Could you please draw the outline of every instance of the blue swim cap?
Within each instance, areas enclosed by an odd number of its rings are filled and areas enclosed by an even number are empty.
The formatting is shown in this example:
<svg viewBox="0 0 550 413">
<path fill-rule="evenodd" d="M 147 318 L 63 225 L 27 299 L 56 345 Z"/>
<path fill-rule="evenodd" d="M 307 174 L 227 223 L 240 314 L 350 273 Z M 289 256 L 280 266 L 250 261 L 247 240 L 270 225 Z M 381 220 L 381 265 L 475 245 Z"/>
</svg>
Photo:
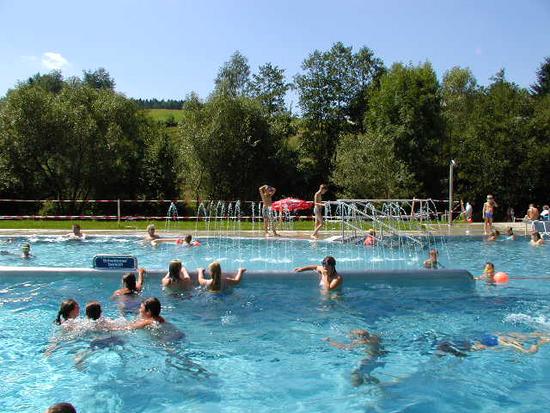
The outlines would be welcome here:
<svg viewBox="0 0 550 413">
<path fill-rule="evenodd" d="M 480 343 L 488 347 L 491 347 L 496 346 L 499 344 L 498 340 L 498 336 L 492 335 L 485 335 L 481 338 Z"/>
</svg>

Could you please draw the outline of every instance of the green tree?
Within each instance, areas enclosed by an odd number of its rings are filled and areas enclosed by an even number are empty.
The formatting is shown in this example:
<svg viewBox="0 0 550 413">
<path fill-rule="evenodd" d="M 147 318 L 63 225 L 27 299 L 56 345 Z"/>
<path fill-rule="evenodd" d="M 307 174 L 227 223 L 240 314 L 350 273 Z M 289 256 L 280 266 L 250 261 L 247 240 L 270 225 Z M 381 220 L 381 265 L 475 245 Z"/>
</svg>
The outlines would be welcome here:
<svg viewBox="0 0 550 413">
<path fill-rule="evenodd" d="M 367 106 L 366 92 L 384 70 L 381 60 L 375 57 L 370 49 L 364 47 L 354 54 L 352 49 L 339 42 L 333 45 L 331 49 L 325 52 L 316 50 L 306 58 L 302 64 L 303 72 L 295 77 L 299 98 L 299 103 L 303 116 L 303 130 L 300 136 L 303 172 L 310 171 L 312 188 L 321 180 L 326 180 L 330 173 L 339 136 L 343 133 L 353 131 L 361 131 L 362 124 L 361 119 Z"/>
<path fill-rule="evenodd" d="M 102 89 L 115 90 L 115 81 L 104 68 L 99 68 L 93 71 L 83 71 L 83 81 L 84 85 L 97 89 Z"/>
<path fill-rule="evenodd" d="M 405 163 L 397 158 L 395 154 L 394 142 L 390 137 L 375 133 L 367 133 L 365 134 L 349 134 L 343 135 L 338 145 L 332 181 L 339 189 L 339 194 L 344 197 L 351 198 L 395 198 L 413 196 L 416 185 L 414 180 Z"/>
<path fill-rule="evenodd" d="M 539 96 L 546 95 L 550 94 L 550 57 L 546 57 L 543 62 L 540 66 L 537 72 L 537 81 L 531 86 L 531 90 L 533 94 Z"/>
<path fill-rule="evenodd" d="M 257 189 L 273 169 L 277 151 L 274 147 L 269 125 L 258 102 L 247 97 L 236 97 L 223 93 L 217 93 L 203 104 L 195 101 L 185 109 L 183 120 L 180 124 L 179 145 L 181 158 L 186 170 L 184 178 L 187 187 L 197 199 L 204 197 L 211 199 L 257 199 Z"/>
<path fill-rule="evenodd" d="M 27 84 L 39 87 L 47 91 L 55 94 L 60 93 L 65 83 L 62 74 L 60 70 L 55 70 L 46 74 L 42 74 L 38 73 L 29 78 L 26 83 Z"/>
<path fill-rule="evenodd" d="M 270 63 L 267 63 L 259 67 L 258 73 L 252 75 L 252 79 L 250 86 L 251 96 L 258 100 L 269 116 L 273 116 L 285 112 L 286 108 L 285 101 L 285 97 L 291 85 L 285 80 L 284 69 L 275 66 Z"/>
<path fill-rule="evenodd" d="M 234 97 L 248 95 L 250 83 L 250 67 L 248 63 L 248 59 L 237 50 L 231 57 L 229 61 L 225 62 L 218 72 L 218 74 L 215 80 L 215 92 L 218 93 L 222 92 Z"/>
<path fill-rule="evenodd" d="M 369 131 L 391 139 L 394 143 L 394 147 L 396 158 L 404 162 L 419 184 L 419 195 L 427 195 L 437 197 L 441 196 L 442 184 L 440 178 L 444 177 L 444 171 L 443 167 L 446 163 L 442 156 L 445 138 L 441 113 L 441 100 L 439 83 L 431 65 L 427 63 L 417 66 L 405 65 L 398 63 L 380 78 L 380 87 L 371 90 L 369 108 L 365 118 L 365 128 Z"/>
</svg>

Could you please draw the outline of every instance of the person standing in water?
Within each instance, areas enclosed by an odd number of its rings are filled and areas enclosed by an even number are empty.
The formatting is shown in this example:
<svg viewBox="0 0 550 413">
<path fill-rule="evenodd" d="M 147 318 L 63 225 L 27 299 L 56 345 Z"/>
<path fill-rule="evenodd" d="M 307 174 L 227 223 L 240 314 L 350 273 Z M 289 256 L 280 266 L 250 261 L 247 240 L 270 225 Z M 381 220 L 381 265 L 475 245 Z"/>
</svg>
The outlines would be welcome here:
<svg viewBox="0 0 550 413">
<path fill-rule="evenodd" d="M 66 235 L 69 239 L 74 240 L 82 240 L 86 238 L 85 234 L 81 232 L 81 228 L 79 224 L 73 224 L 72 227 L 71 232 Z"/>
<path fill-rule="evenodd" d="M 61 325 L 65 323 L 70 320 L 74 320 L 79 317 L 80 309 L 79 304 L 73 299 L 67 299 L 62 302 L 55 321 L 56 324 Z"/>
<path fill-rule="evenodd" d="M 181 260 L 172 260 L 169 265 L 169 270 L 161 282 L 164 288 L 170 291 L 176 291 L 187 290 L 192 288 L 192 281 L 188 272 L 186 268 L 182 264 Z"/>
<path fill-rule="evenodd" d="M 294 271 L 297 272 L 311 271 L 315 271 L 319 274 L 320 280 L 320 286 L 323 290 L 328 291 L 334 290 L 338 288 L 342 285 L 343 281 L 343 277 L 337 273 L 336 268 L 336 263 L 335 259 L 331 256 L 326 256 L 323 260 L 321 265 L 313 265 L 295 268 Z"/>
<path fill-rule="evenodd" d="M 22 251 L 21 258 L 24 259 L 29 259 L 33 257 L 31 253 L 31 247 L 29 243 L 23 243 L 21 251 Z"/>
<path fill-rule="evenodd" d="M 275 219 L 272 208 L 272 197 L 276 192 L 276 188 L 272 187 L 268 185 L 262 185 L 259 189 L 259 191 L 263 205 L 262 210 L 262 216 L 264 224 L 264 233 L 266 237 L 269 236 L 269 228 L 271 227 L 274 236 L 280 236 L 276 231 Z"/>
<path fill-rule="evenodd" d="M 160 238 L 160 236 L 159 235 L 155 233 L 156 229 L 154 224 L 149 224 L 147 227 L 147 235 L 145 236 L 144 241 L 149 242 L 151 242 Z"/>
<path fill-rule="evenodd" d="M 429 257 L 426 261 L 425 259 L 423 266 L 428 269 L 436 269 L 440 267 L 440 265 L 438 261 L 438 250 L 436 249 L 431 249 L 429 253 Z"/>
<path fill-rule="evenodd" d="M 311 238 L 318 239 L 318 234 L 322 227 L 324 222 L 323 219 L 323 209 L 325 205 L 322 200 L 322 196 L 328 191 L 327 185 L 321 184 L 318 191 L 314 194 L 314 210 L 313 208 L 315 219 L 315 224 L 314 231 L 311 235 Z"/>
<path fill-rule="evenodd" d="M 209 265 L 208 269 L 210 273 L 210 279 L 205 279 L 205 272 L 204 268 L 197 268 L 198 276 L 198 281 L 201 286 L 205 287 L 208 291 L 215 292 L 219 292 L 223 291 L 226 287 L 230 286 L 234 286 L 239 284 L 246 269 L 240 267 L 234 277 L 229 277 L 222 274 L 221 266 L 218 262 L 214 262 Z"/>
<path fill-rule="evenodd" d="M 138 270 L 138 276 L 137 281 L 134 273 L 125 273 L 122 278 L 122 283 L 123 287 L 117 290 L 113 294 L 112 299 L 119 301 L 121 311 L 124 312 L 128 311 L 132 312 L 136 311 L 141 303 L 140 295 L 144 286 L 144 280 L 146 271 L 143 267 Z"/>
<path fill-rule="evenodd" d="M 482 214 L 484 221 L 484 235 L 488 235 L 491 233 L 494 216 L 494 210 L 498 206 L 494 200 L 493 196 L 489 194 L 486 201 L 483 206 Z"/>
</svg>

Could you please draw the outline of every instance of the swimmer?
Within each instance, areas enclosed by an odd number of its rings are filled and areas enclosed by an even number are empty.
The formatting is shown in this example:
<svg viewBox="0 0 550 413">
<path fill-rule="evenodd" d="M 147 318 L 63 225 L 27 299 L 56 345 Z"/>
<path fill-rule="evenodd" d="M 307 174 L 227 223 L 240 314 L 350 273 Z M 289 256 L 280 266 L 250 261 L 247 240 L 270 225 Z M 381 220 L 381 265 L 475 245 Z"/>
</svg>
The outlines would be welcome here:
<svg viewBox="0 0 550 413">
<path fill-rule="evenodd" d="M 169 271 L 162 280 L 161 283 L 164 288 L 168 290 L 186 290 L 192 288 L 192 281 L 186 268 L 182 264 L 181 260 L 172 260 L 169 265 Z"/>
<path fill-rule="evenodd" d="M 274 236 L 280 236 L 276 231 L 275 218 L 274 213 L 272 209 L 272 197 L 276 192 L 276 188 L 272 187 L 268 185 L 262 185 L 259 189 L 259 191 L 263 205 L 262 210 L 262 214 L 264 225 L 264 233 L 266 237 L 269 236 L 269 228 L 271 227 Z"/>
<path fill-rule="evenodd" d="M 72 404 L 64 402 L 60 402 L 62 403 L 57 403 L 49 407 L 45 412 L 46 413 L 77 413 L 76 409 L 75 408 Z"/>
<path fill-rule="evenodd" d="M 204 278 L 205 274 L 204 268 L 197 268 L 198 277 L 198 281 L 201 286 L 212 292 L 220 292 L 229 287 L 237 285 L 241 282 L 244 272 L 245 274 L 246 269 L 240 267 L 234 277 L 229 277 L 223 274 L 219 263 L 215 261 L 208 266 L 208 270 L 210 273 L 210 279 Z"/>
<path fill-rule="evenodd" d="M 137 281 L 134 273 L 125 273 L 122 278 L 122 283 L 123 287 L 117 290 L 113 294 L 112 299 L 120 301 L 121 306 L 120 308 L 122 312 L 128 311 L 133 312 L 137 311 L 141 302 L 140 295 L 144 287 L 145 269 L 141 268 L 138 271 L 138 276 Z"/>
<path fill-rule="evenodd" d="M 33 256 L 31 253 L 31 247 L 29 243 L 23 243 L 21 251 L 22 251 L 21 258 L 24 259 L 29 259 L 33 257 Z"/>
<path fill-rule="evenodd" d="M 165 319 L 160 315 L 161 309 L 161 303 L 157 298 L 153 297 L 147 299 L 141 304 L 139 312 L 140 318 L 136 320 L 121 328 L 122 329 L 130 330 L 141 329 L 151 326 L 159 325 L 165 323 Z"/>
<path fill-rule="evenodd" d="M 508 227 L 505 232 L 506 238 L 506 240 L 516 240 L 516 239 L 515 233 L 514 235 L 512 227 Z"/>
<path fill-rule="evenodd" d="M 380 356 L 386 353 L 382 348 L 380 336 L 371 333 L 367 330 L 361 329 L 354 329 L 349 333 L 350 343 L 346 344 L 334 341 L 330 338 L 324 339 L 333 347 L 343 350 L 352 350 L 356 348 L 362 348 L 367 353 L 367 357 L 361 360 L 359 367 L 352 372 L 351 377 L 352 386 L 356 387 L 364 383 L 379 383 L 379 380 L 371 375 L 373 369 L 386 365 L 378 360 Z"/>
<path fill-rule="evenodd" d="M 484 221 L 484 235 L 488 235 L 492 229 L 493 220 L 494 216 L 494 211 L 496 207 L 498 207 L 492 195 L 487 195 L 487 201 L 483 204 L 482 214 Z"/>
<path fill-rule="evenodd" d="M 491 233 L 487 239 L 487 241 L 497 241 L 499 236 L 500 236 L 500 232 L 497 230 L 495 229 L 491 231 Z"/>
<path fill-rule="evenodd" d="M 94 330 L 107 330 L 111 328 L 111 323 L 114 322 L 110 319 L 102 317 L 102 308 L 100 302 L 96 301 L 92 301 L 87 304 L 85 310 L 86 316 L 89 321 L 93 322 L 92 326 Z"/>
<path fill-rule="evenodd" d="M 529 333 L 525 334 L 521 333 L 499 333 L 497 334 L 485 334 L 479 340 L 468 341 L 460 343 L 456 343 L 449 341 L 442 341 L 437 344 L 438 355 L 442 356 L 446 354 L 451 354 L 457 357 L 466 357 L 468 352 L 489 350 L 494 350 L 498 348 L 509 348 L 525 354 L 532 354 L 538 352 L 542 345 L 550 343 L 550 337 L 545 336 L 540 333 Z M 537 341 L 526 348 L 524 343 L 531 340 Z"/>
<path fill-rule="evenodd" d="M 295 268 L 294 271 L 297 272 L 311 271 L 315 271 L 319 274 L 320 280 L 320 287 L 325 290 L 330 291 L 338 288 L 342 285 L 343 281 L 343 277 L 337 273 L 336 268 L 336 261 L 332 256 L 328 256 L 323 259 L 322 265 L 313 265 Z"/>
<path fill-rule="evenodd" d="M 66 234 L 66 238 L 67 237 L 74 240 L 81 240 L 86 238 L 85 234 L 81 232 L 81 228 L 79 224 L 72 224 L 72 229 L 70 233 Z"/>
<path fill-rule="evenodd" d="M 539 232 L 533 232 L 531 235 L 531 239 L 530 244 L 533 246 L 539 246 L 544 245 L 544 240 L 541 236 Z"/>
<path fill-rule="evenodd" d="M 151 244 L 155 246 L 162 243 L 174 243 L 178 245 L 180 245 L 184 247 L 190 247 L 199 246 L 201 245 L 200 241 L 196 240 L 193 241 L 192 236 L 190 235 L 186 235 L 185 238 L 159 238 L 151 241 Z"/>
<path fill-rule="evenodd" d="M 315 224 L 314 231 L 311 235 L 311 238 L 318 239 L 318 234 L 324 223 L 323 218 L 323 208 L 325 207 L 325 203 L 322 200 L 322 196 L 327 193 L 328 188 L 326 184 L 321 184 L 318 191 L 314 194 L 314 210 L 313 208 L 315 219 Z"/>
<path fill-rule="evenodd" d="M 156 229 L 154 224 L 149 224 L 147 227 L 147 234 L 144 239 L 144 241 L 149 242 L 159 239 L 160 237 L 159 235 L 155 233 L 155 231 Z"/>
<path fill-rule="evenodd" d="M 481 276 L 477 277 L 474 277 L 475 280 L 480 280 L 484 279 L 488 281 L 486 282 L 492 283 L 494 282 L 494 278 L 495 274 L 496 273 L 494 264 L 491 262 L 486 262 L 485 266 L 484 271 Z"/>
<path fill-rule="evenodd" d="M 80 310 L 79 304 L 73 299 L 67 299 L 62 302 L 55 321 L 56 324 L 61 325 L 77 318 L 78 318 Z"/>
<path fill-rule="evenodd" d="M 431 249 L 429 253 L 429 259 L 425 260 L 423 264 L 424 268 L 431 269 L 436 269 L 440 267 L 440 265 L 438 261 L 438 250 L 436 249 Z"/>
<path fill-rule="evenodd" d="M 134 273 L 127 273 L 123 275 L 122 281 L 123 287 L 117 290 L 113 294 L 113 296 L 120 296 L 135 295 L 140 294 L 143 288 L 144 282 L 144 276 L 147 271 L 143 268 L 138 269 L 138 276 L 137 281 Z"/>
<path fill-rule="evenodd" d="M 376 233 L 374 229 L 372 228 L 370 229 L 369 229 L 367 234 L 363 242 L 363 245 L 368 247 L 373 246 L 375 245 L 377 240 L 376 237 Z"/>
</svg>

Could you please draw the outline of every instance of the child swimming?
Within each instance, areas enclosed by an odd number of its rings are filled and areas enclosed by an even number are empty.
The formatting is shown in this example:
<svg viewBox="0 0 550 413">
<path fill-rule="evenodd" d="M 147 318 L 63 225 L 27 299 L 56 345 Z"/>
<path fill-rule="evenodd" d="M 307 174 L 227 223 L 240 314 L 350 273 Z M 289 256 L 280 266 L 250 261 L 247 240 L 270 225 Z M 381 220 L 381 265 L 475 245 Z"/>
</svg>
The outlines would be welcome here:
<svg viewBox="0 0 550 413">
<path fill-rule="evenodd" d="M 78 318 L 80 310 L 79 304 L 73 299 L 67 299 L 62 302 L 55 321 L 56 324 L 61 325 L 71 320 Z"/>
<path fill-rule="evenodd" d="M 494 282 L 495 271 L 495 267 L 493 263 L 491 262 L 486 262 L 482 275 L 478 277 L 474 277 L 475 280 L 480 280 L 485 279 L 488 283 Z"/>
<path fill-rule="evenodd" d="M 425 269 L 426 268 L 431 269 L 435 269 L 439 268 L 440 265 L 438 261 L 438 250 L 436 249 L 431 249 L 429 253 L 429 259 L 425 260 L 423 265 Z"/>
<path fill-rule="evenodd" d="M 539 232 L 533 232 L 531 235 L 531 239 L 530 244 L 534 246 L 539 246 L 544 245 L 544 240 L 541 236 Z"/>
<path fill-rule="evenodd" d="M 123 275 L 122 281 L 123 287 L 117 290 L 113 294 L 112 299 L 116 300 L 120 302 L 122 311 L 136 311 L 141 303 L 140 295 L 144 286 L 144 282 L 146 271 L 143 267 L 138 270 L 138 276 L 137 281 L 134 273 L 127 273 Z"/>
</svg>

